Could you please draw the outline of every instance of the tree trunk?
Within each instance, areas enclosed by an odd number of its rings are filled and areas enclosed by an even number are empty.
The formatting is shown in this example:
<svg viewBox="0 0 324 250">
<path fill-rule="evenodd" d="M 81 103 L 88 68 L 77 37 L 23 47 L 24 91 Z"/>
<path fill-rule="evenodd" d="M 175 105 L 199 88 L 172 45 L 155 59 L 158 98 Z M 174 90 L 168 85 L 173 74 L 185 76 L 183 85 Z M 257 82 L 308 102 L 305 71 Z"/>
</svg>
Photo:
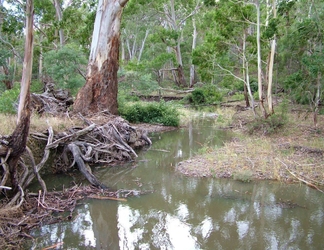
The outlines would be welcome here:
<svg viewBox="0 0 324 250">
<path fill-rule="evenodd" d="M 274 35 L 273 39 L 271 42 L 271 48 L 269 61 L 268 70 L 268 87 L 267 96 L 268 108 L 269 114 L 273 114 L 274 113 L 272 97 L 273 76 L 274 61 L 276 48 L 276 35 Z M 273 0 L 272 9 L 273 7 L 273 17 L 276 18 L 276 0 Z"/>
<path fill-rule="evenodd" d="M 29 131 L 30 119 L 30 89 L 32 70 L 33 48 L 33 16 L 34 12 L 33 5 L 33 0 L 27 0 L 26 7 L 26 30 L 25 53 L 23 67 L 23 71 L 21 83 L 21 88 L 19 104 L 18 111 L 18 116 L 17 125 L 9 140 L 9 148 L 11 151 L 10 157 L 8 158 L 9 170 L 11 176 L 11 180 L 13 188 L 17 189 L 19 183 L 17 175 L 17 164 L 20 157 L 26 148 L 27 139 Z"/>
<path fill-rule="evenodd" d="M 53 2 L 56 12 L 56 16 L 58 21 L 61 22 L 62 22 L 62 12 L 61 7 L 59 1 L 60 0 L 54 0 L 54 2 Z M 60 45 L 63 46 L 64 46 L 65 39 L 64 36 L 64 32 L 62 28 L 60 28 L 59 31 Z"/>
<path fill-rule="evenodd" d="M 172 47 L 175 53 L 178 66 L 178 68 L 176 76 L 176 84 L 180 87 L 185 87 L 187 86 L 185 77 L 184 73 L 182 57 L 181 48 L 181 36 L 179 35 L 175 42 L 176 42 L 176 46 Z M 181 31 L 178 24 L 177 23 L 175 8 L 175 4 L 174 0 L 170 0 L 170 14 L 166 6 L 165 8 L 165 12 L 166 20 L 168 23 L 171 29 L 179 33 L 181 32 Z"/>
<path fill-rule="evenodd" d="M 77 95 L 74 105 L 74 111 L 83 114 L 95 113 L 97 112 L 106 110 L 112 114 L 118 114 L 117 94 L 118 88 L 117 73 L 119 65 L 120 26 L 123 8 L 129 0 L 99 0 L 93 34 L 86 83 L 81 89 Z"/>
<path fill-rule="evenodd" d="M 313 117 L 314 123 L 315 128 L 317 128 L 318 119 L 319 107 L 320 102 L 321 98 L 321 74 L 322 73 L 318 72 L 317 79 L 317 84 L 316 89 L 317 89 L 316 93 L 315 102 L 314 106 L 315 106 Z"/>
<path fill-rule="evenodd" d="M 193 33 L 192 37 L 193 35 L 192 48 L 192 52 L 196 49 L 197 37 L 198 33 L 197 35 L 197 30 L 196 25 L 195 18 L 193 18 Z M 190 71 L 190 83 L 189 87 L 192 88 L 195 84 L 195 66 L 192 62 L 191 64 Z"/>
<path fill-rule="evenodd" d="M 145 36 L 142 42 L 140 50 L 138 57 L 138 63 L 140 62 L 142 54 L 144 50 L 144 48 L 146 41 L 147 38 L 150 30 L 148 29 L 147 28 L 145 35 Z"/>
<path fill-rule="evenodd" d="M 38 78 L 42 83 L 43 81 L 43 48 L 42 46 L 43 34 L 40 34 L 40 38 L 39 36 L 40 42 L 40 52 L 38 66 L 39 67 L 38 74 Z"/>
<path fill-rule="evenodd" d="M 267 113 L 264 107 L 263 87 L 262 78 L 261 50 L 261 43 L 260 26 L 261 26 L 260 22 L 261 16 L 260 5 L 259 0 L 257 0 L 255 6 L 256 4 L 257 14 L 257 52 L 258 72 L 258 88 L 259 94 L 260 108 L 262 112 L 264 117 L 267 118 Z"/>
<path fill-rule="evenodd" d="M 247 75 L 248 69 L 246 69 L 247 64 L 246 63 L 246 31 L 245 29 L 243 33 L 242 50 L 242 67 L 243 71 L 244 87 L 244 95 L 246 106 L 246 107 L 250 107 L 249 99 L 248 95 L 249 93 L 247 87 L 248 84 L 249 86 L 249 82 L 247 81 L 248 77 Z M 253 99 L 253 96 L 252 97 Z"/>
</svg>

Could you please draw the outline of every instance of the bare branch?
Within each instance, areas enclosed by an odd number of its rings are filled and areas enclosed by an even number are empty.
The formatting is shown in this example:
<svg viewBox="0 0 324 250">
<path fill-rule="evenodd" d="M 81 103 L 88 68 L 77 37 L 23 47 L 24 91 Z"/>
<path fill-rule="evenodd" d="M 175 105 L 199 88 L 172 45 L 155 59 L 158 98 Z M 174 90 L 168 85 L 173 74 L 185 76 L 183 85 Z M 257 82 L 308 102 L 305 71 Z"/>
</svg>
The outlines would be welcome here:
<svg viewBox="0 0 324 250">
<path fill-rule="evenodd" d="M 239 80 L 244 82 L 245 84 L 245 80 L 239 77 L 234 74 L 229 70 L 222 67 L 221 65 L 217 64 L 218 67 L 222 70 L 228 73 L 235 78 Z"/>
</svg>

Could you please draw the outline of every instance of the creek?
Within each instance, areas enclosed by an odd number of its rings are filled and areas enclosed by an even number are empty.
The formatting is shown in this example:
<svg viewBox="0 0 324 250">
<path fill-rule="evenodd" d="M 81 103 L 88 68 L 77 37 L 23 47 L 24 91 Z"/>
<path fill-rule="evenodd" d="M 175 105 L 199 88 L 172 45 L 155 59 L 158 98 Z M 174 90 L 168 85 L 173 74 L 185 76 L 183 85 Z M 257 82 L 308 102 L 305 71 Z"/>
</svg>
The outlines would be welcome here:
<svg viewBox="0 0 324 250">
<path fill-rule="evenodd" d="M 227 179 L 203 178 L 186 177 L 176 171 L 179 162 L 206 150 L 206 146 L 219 147 L 233 136 L 228 132 L 217 128 L 214 117 L 201 119 L 196 119 L 191 122 L 189 127 L 162 133 L 154 133 L 150 135 L 153 145 L 138 152 L 139 156 L 135 161 L 121 166 L 95 169 L 95 174 L 103 183 L 115 189 L 153 191 L 141 196 L 128 198 L 127 201 L 97 200 L 86 200 L 76 208 L 76 217 L 71 221 L 45 226 L 33 232 L 38 250 L 58 243 L 58 249 L 187 249 L 323 249 L 324 209 L 324 195 L 301 184 L 284 184 L 272 181 L 254 181 L 250 183 L 244 183 Z M 52 185 L 62 185 L 62 180 L 53 181 Z"/>
</svg>

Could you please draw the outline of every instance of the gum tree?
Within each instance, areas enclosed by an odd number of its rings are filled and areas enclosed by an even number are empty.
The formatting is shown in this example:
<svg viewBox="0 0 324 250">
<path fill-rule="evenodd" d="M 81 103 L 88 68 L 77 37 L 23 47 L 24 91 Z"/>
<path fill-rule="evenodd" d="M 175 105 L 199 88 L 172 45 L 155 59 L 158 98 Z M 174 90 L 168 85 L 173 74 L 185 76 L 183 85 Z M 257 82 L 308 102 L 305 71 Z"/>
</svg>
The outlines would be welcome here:
<svg viewBox="0 0 324 250">
<path fill-rule="evenodd" d="M 120 26 L 123 9 L 129 0 L 99 0 L 92 39 L 91 48 L 88 66 L 86 83 L 80 90 L 77 95 L 74 105 L 74 111 L 83 114 L 95 113 L 106 110 L 112 114 L 117 114 L 118 112 L 117 96 L 118 88 L 117 73 L 119 65 Z"/>
<path fill-rule="evenodd" d="M 23 187 L 20 187 L 21 181 L 17 175 L 17 169 L 18 161 L 20 157 L 26 149 L 27 139 L 29 131 L 30 117 L 30 90 L 32 71 L 33 47 L 33 16 L 34 12 L 32 0 L 27 0 L 26 5 L 26 25 L 25 29 L 26 34 L 25 45 L 25 53 L 23 65 L 23 70 L 21 83 L 21 87 L 18 110 L 18 114 L 17 125 L 14 131 L 11 135 L 9 139 L 8 150 L 7 155 L 8 159 L 9 171 L 13 188 L 17 190 L 19 186 L 21 191 Z"/>
</svg>

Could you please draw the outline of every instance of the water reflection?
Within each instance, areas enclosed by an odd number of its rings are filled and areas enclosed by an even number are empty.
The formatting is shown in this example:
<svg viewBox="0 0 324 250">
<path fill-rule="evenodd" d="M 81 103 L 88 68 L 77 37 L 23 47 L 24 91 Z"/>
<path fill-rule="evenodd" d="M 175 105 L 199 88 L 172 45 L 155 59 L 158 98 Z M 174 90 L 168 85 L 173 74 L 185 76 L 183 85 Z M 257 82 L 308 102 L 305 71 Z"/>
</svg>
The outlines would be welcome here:
<svg viewBox="0 0 324 250">
<path fill-rule="evenodd" d="M 58 242 L 64 242 L 60 249 L 320 249 L 322 245 L 322 233 L 324 225 L 324 198 L 322 194 L 303 185 L 284 185 L 273 182 L 256 182 L 249 184 L 226 180 L 188 178 L 175 173 L 174 168 L 179 161 L 188 157 L 199 149 L 200 144 L 195 142 L 218 140 L 211 143 L 220 145 L 227 136 L 214 129 L 212 123 L 206 123 L 195 124 L 188 130 L 184 129 L 153 136 L 154 143 L 151 149 L 141 152 L 138 161 L 132 167 L 124 166 L 99 171 L 100 178 L 109 185 L 117 188 L 132 189 L 154 190 L 154 192 L 140 197 L 132 197 L 126 202 L 88 200 L 86 204 L 78 208 L 78 217 L 71 223 L 63 223 L 44 227 L 36 234 L 42 237 L 38 239 L 40 247 L 50 246 Z M 286 204 L 299 204 L 293 208 L 287 208 Z M 209 128 L 203 131 L 202 127 Z"/>
</svg>

